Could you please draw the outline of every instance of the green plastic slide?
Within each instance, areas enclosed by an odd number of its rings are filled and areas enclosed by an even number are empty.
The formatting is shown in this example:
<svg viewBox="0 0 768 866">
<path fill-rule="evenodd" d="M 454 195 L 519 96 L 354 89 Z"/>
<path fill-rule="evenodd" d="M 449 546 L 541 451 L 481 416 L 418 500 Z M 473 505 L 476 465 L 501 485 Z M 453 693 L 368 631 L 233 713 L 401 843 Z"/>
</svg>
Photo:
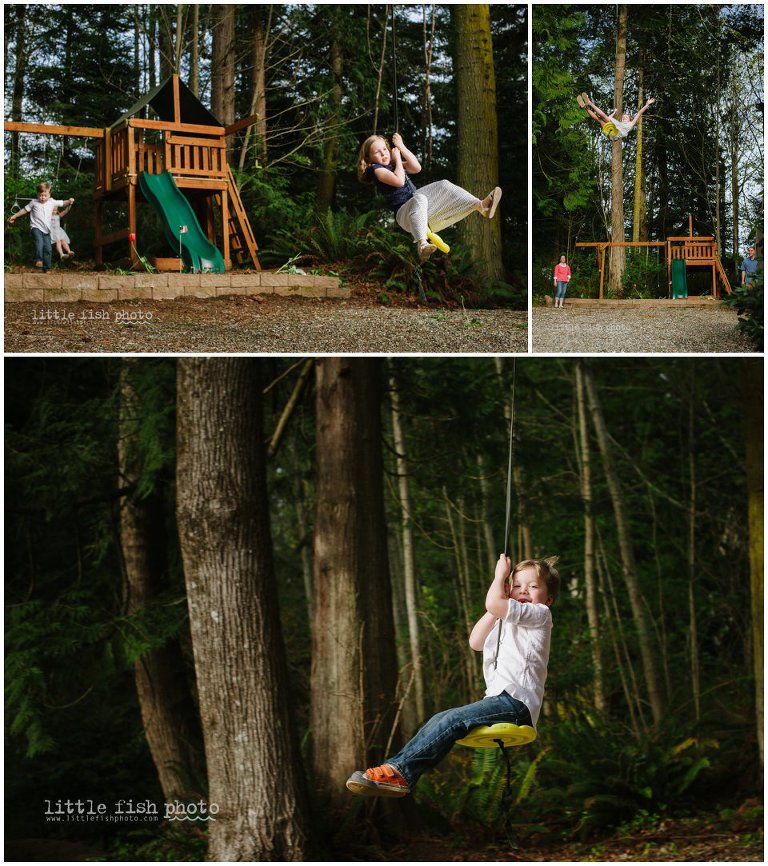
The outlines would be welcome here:
<svg viewBox="0 0 768 866">
<path fill-rule="evenodd" d="M 138 175 L 139 186 L 144 197 L 155 208 L 162 220 L 167 240 L 176 253 L 180 252 L 184 264 L 195 273 L 204 272 L 225 273 L 224 259 L 218 248 L 211 243 L 203 231 L 189 202 L 177 186 L 170 172 L 155 175 L 143 172 Z"/>
<path fill-rule="evenodd" d="M 688 297 L 686 270 L 686 263 L 685 259 L 673 259 L 671 265 L 672 287 L 672 299 Z"/>
</svg>

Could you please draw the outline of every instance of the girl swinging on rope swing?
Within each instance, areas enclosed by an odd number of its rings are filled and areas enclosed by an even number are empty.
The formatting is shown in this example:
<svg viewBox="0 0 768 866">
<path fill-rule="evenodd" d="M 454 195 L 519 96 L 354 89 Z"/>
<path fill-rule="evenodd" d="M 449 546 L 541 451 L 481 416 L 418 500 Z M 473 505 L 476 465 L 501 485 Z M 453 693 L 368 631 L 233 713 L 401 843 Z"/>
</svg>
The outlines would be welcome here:
<svg viewBox="0 0 768 866">
<path fill-rule="evenodd" d="M 382 136 L 372 135 L 363 142 L 357 159 L 357 177 L 360 182 L 374 184 L 394 213 L 399 226 L 413 235 L 421 262 L 426 261 L 442 243 L 434 234 L 477 211 L 484 217 L 490 219 L 495 215 L 502 192 L 498 186 L 482 200 L 447 180 L 437 181 L 417 189 L 408 175 L 420 173 L 421 166 L 417 158 L 407 148 L 398 132 L 392 136 L 393 148 Z"/>
<path fill-rule="evenodd" d="M 611 113 L 607 114 L 595 105 L 587 93 L 581 93 L 576 98 L 579 105 L 586 110 L 590 117 L 599 123 L 604 134 L 613 141 L 625 139 L 638 122 L 645 111 L 656 101 L 651 96 L 633 118 L 628 114 L 622 114 L 621 119 L 616 119 L 615 114 L 619 110 L 615 107 Z"/>
</svg>

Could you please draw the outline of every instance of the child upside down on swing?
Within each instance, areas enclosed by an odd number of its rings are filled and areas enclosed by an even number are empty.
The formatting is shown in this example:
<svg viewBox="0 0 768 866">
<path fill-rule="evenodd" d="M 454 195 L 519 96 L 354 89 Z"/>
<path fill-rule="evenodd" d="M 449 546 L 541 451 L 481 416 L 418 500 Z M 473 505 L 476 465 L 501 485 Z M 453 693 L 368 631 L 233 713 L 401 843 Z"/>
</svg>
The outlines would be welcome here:
<svg viewBox="0 0 768 866">
<path fill-rule="evenodd" d="M 513 570 L 510 558 L 502 554 L 497 562 L 494 578 L 486 597 L 486 611 L 473 628 L 468 641 L 472 650 L 483 652 L 483 671 L 487 687 L 484 699 L 468 705 L 446 710 L 433 716 L 400 751 L 381 766 L 353 773 L 345 784 L 350 791 L 366 796 L 402 797 L 410 793 L 422 774 L 439 763 L 456 743 L 476 727 L 501 723 L 535 726 L 541 708 L 547 671 L 552 623 L 550 608 L 559 593 L 560 578 L 554 566 L 558 558 L 521 561 Z"/>
<path fill-rule="evenodd" d="M 604 112 L 594 104 L 586 93 L 582 93 L 576 97 L 578 104 L 587 111 L 590 117 L 600 124 L 605 135 L 612 140 L 620 140 L 626 138 L 639 121 L 643 113 L 656 101 L 651 96 L 634 117 L 623 113 L 620 120 L 614 116 L 619 109 L 615 108 L 609 115 Z"/>
<path fill-rule="evenodd" d="M 418 174 L 422 170 L 419 161 L 406 147 L 399 133 L 394 133 L 392 150 L 382 136 L 372 135 L 361 145 L 357 162 L 357 177 L 360 182 L 374 184 L 394 213 L 397 223 L 405 230 L 411 233 L 417 245 L 420 261 L 426 261 L 438 248 L 428 240 L 428 232 L 437 232 L 465 218 L 474 211 L 489 219 L 495 215 L 502 192 L 498 186 L 482 201 L 458 186 L 446 180 L 437 181 L 417 189 L 407 174 Z"/>
</svg>

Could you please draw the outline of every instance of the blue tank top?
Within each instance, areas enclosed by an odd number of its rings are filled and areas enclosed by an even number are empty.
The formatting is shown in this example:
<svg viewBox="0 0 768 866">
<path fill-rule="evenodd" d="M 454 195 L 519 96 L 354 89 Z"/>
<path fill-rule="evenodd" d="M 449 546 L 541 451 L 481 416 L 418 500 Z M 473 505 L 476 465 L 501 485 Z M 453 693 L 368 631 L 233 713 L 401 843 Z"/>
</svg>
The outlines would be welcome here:
<svg viewBox="0 0 768 866">
<path fill-rule="evenodd" d="M 380 181 L 376 176 L 375 169 L 382 168 L 394 172 L 394 167 L 390 165 L 386 166 L 377 163 L 373 163 L 368 167 L 367 172 L 378 190 L 384 198 L 388 206 L 395 212 L 405 203 L 413 197 L 417 189 L 406 172 L 405 179 L 405 184 L 400 187 L 395 187 Z"/>
</svg>

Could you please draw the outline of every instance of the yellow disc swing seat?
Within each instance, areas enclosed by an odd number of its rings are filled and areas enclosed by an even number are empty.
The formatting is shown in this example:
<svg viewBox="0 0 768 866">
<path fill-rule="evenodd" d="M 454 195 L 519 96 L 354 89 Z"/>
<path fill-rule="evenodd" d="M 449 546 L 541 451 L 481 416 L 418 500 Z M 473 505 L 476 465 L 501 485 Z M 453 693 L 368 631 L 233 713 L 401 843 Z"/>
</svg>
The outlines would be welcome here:
<svg viewBox="0 0 768 866">
<path fill-rule="evenodd" d="M 533 727 L 526 725 L 519 726 L 511 723 L 498 723 L 490 726 L 480 726 L 471 730 L 467 736 L 457 741 L 459 745 L 476 748 L 491 748 L 501 746 L 505 747 L 512 746 L 522 746 L 534 741 L 537 736 L 536 731 Z"/>
<path fill-rule="evenodd" d="M 602 126 L 602 130 L 605 135 L 609 137 L 618 136 L 618 129 L 613 121 L 608 121 Z"/>
</svg>

